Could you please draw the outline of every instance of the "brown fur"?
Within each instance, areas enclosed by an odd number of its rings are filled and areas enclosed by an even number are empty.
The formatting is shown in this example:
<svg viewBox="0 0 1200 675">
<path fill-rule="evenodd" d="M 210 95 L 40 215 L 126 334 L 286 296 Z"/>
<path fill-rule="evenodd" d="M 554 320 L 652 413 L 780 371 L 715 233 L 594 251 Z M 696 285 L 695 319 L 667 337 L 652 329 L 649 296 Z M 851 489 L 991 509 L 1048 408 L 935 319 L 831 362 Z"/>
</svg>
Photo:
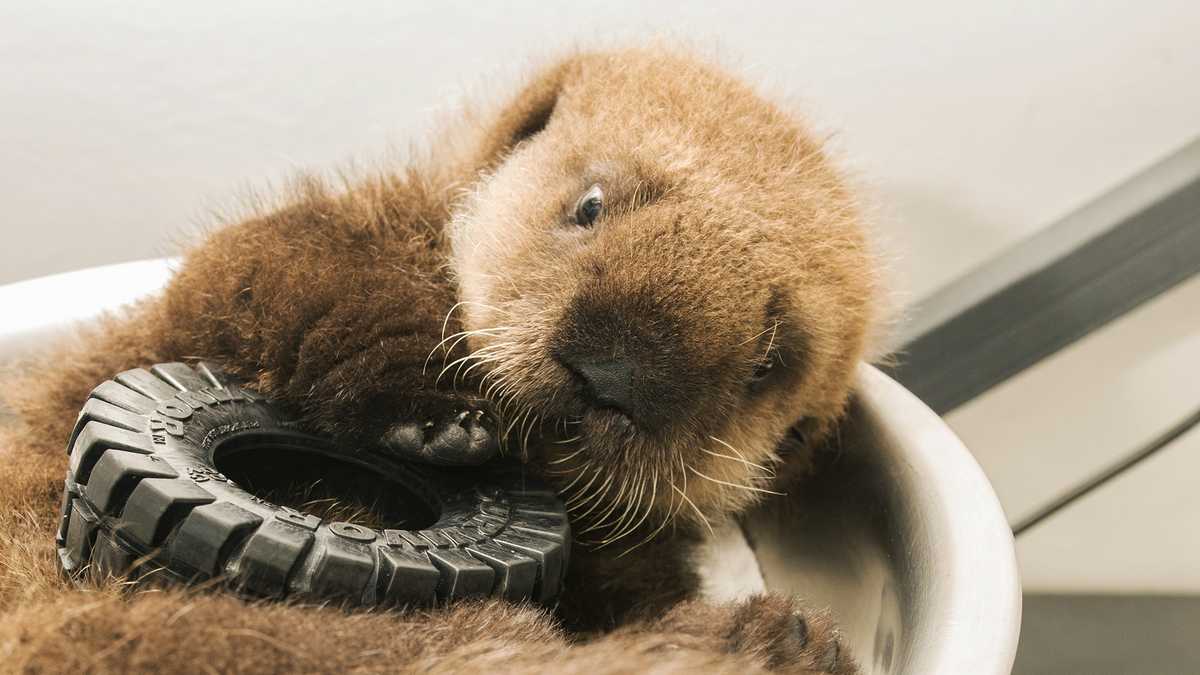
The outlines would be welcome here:
<svg viewBox="0 0 1200 675">
<path fill-rule="evenodd" d="M 726 606 L 703 605 L 689 555 L 711 521 L 734 516 L 807 466 L 807 448 L 829 430 L 842 412 L 871 313 L 872 277 L 852 202 L 817 146 L 795 121 L 723 73 L 685 56 L 654 49 L 578 55 L 544 71 L 506 105 L 469 119 L 407 170 L 349 184 L 340 192 L 306 179 L 287 204 L 220 230 L 191 252 L 162 295 L 109 318 L 8 386 L 24 426 L 9 430 L 0 459 L 0 662 L 13 669 L 127 671 L 543 670 L 548 662 L 567 672 L 809 670 L 853 671 L 825 617 L 801 614 L 793 600 L 768 596 Z M 66 460 L 60 445 L 90 387 L 125 368 L 192 358 L 213 359 L 301 414 L 312 428 L 351 442 L 379 442 L 398 421 L 433 418 L 482 399 L 493 406 L 505 444 L 560 487 L 590 548 L 577 547 L 559 615 L 575 633 L 568 634 L 543 610 L 494 602 L 418 613 L 366 613 L 284 604 L 254 604 L 225 596 L 175 590 L 121 593 L 111 581 L 92 591 L 76 591 L 54 576 L 52 530 Z M 601 343 L 635 353 L 644 369 L 636 413 L 626 418 L 588 406 L 554 351 Z M 577 197 L 593 183 L 602 183 L 608 200 L 602 221 L 587 230 L 564 223 Z M 776 365 L 762 381 L 746 384 L 764 358 Z"/>
</svg>

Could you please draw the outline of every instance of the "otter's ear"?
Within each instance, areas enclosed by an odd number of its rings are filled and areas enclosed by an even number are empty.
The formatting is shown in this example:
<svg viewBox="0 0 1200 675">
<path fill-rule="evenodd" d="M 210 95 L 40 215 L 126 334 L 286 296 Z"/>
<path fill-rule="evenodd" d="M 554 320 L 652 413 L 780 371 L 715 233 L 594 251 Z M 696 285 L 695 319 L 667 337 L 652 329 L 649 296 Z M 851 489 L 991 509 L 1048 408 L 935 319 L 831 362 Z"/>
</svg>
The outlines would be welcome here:
<svg viewBox="0 0 1200 675">
<path fill-rule="evenodd" d="M 547 127 L 553 117 L 560 96 L 565 84 L 579 65 L 575 58 L 560 62 L 539 73 L 523 87 L 519 93 L 500 108 L 493 121 L 488 127 L 483 145 L 482 162 L 485 166 L 492 166 L 506 153 L 519 143 L 535 136 Z"/>
</svg>

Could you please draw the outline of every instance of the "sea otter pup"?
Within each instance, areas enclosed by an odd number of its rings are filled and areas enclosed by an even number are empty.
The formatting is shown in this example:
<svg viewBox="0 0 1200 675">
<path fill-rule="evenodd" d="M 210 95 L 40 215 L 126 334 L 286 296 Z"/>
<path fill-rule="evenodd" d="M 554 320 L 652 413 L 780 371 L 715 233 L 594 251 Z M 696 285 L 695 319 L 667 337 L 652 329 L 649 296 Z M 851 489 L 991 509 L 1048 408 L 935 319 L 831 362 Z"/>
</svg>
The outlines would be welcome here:
<svg viewBox="0 0 1200 675">
<path fill-rule="evenodd" d="M 492 110 L 473 112 L 406 169 L 331 189 L 315 179 L 303 181 L 287 203 L 217 231 L 189 254 L 163 294 L 103 322 L 8 389 L 23 420 L 0 457 L 0 660 L 17 668 L 128 670 L 543 670 L 547 663 L 579 672 L 640 670 L 737 672 L 767 667 L 804 672 L 854 672 L 828 620 L 802 612 L 793 599 L 769 595 L 717 606 L 702 600 L 691 553 L 715 523 L 738 515 L 764 493 L 785 491 L 842 413 L 872 315 L 873 271 L 852 197 L 813 139 L 793 118 L 723 72 L 684 54 L 652 48 L 573 55 L 538 73 L 515 97 Z M 327 607 L 250 603 L 225 595 L 175 589 L 121 595 L 110 581 L 84 594 L 54 577 L 52 534 L 65 462 L 61 444 L 91 386 L 125 368 L 200 357 L 220 362 L 268 396 L 290 405 L 315 430 L 417 459 L 477 464 L 499 451 L 517 455 L 553 482 L 567 501 L 579 540 L 562 602 L 554 611 L 494 601 L 410 613 L 358 613 Z"/>
</svg>

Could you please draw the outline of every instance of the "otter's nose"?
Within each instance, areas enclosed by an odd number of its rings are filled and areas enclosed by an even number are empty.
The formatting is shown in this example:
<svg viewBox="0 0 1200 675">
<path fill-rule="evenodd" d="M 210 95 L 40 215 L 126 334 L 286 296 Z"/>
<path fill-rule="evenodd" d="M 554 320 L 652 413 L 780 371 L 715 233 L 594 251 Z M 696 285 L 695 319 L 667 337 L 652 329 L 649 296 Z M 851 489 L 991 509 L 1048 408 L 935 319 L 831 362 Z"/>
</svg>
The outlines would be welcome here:
<svg viewBox="0 0 1200 675">
<path fill-rule="evenodd" d="M 612 358 L 605 357 L 601 358 L 579 355 L 568 355 L 558 357 L 564 366 L 569 370 L 581 381 L 586 395 L 593 406 L 614 408 L 629 417 L 633 417 L 634 404 L 634 389 L 633 385 L 634 367 L 630 359 L 622 357 Z"/>
</svg>

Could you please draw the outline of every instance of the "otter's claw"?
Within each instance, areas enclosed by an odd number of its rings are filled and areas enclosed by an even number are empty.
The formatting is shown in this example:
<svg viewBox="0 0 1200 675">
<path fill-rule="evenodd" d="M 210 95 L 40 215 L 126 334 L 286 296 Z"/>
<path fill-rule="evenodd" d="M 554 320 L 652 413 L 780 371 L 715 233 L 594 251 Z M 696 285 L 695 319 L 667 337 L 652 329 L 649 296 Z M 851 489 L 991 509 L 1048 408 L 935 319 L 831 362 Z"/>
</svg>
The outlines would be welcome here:
<svg viewBox="0 0 1200 675">
<path fill-rule="evenodd" d="M 468 406 L 452 408 L 432 418 L 421 421 L 407 421 L 393 425 L 385 433 L 382 440 L 386 450 L 407 460 L 440 465 L 476 465 L 487 461 L 496 454 L 498 447 L 495 430 L 495 424 L 491 416 L 483 410 Z"/>
</svg>

